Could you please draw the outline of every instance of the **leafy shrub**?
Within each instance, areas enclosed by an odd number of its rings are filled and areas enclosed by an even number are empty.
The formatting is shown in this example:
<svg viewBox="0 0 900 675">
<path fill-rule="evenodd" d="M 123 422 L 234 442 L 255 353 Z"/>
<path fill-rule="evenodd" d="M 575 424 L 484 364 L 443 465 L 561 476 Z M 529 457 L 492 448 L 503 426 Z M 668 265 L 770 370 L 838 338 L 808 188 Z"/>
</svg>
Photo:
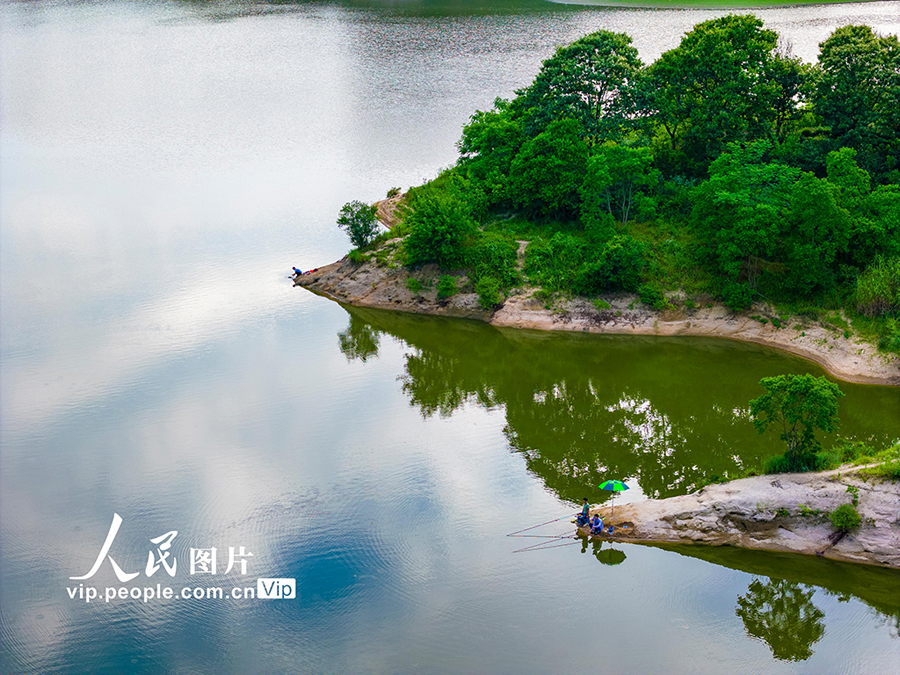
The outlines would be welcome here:
<svg viewBox="0 0 900 675">
<path fill-rule="evenodd" d="M 409 291 L 415 294 L 419 293 L 422 289 L 422 284 L 420 280 L 414 277 L 409 277 L 406 282 L 406 286 Z"/>
<path fill-rule="evenodd" d="M 457 292 L 456 282 L 455 278 L 449 275 L 444 275 L 439 278 L 437 289 L 437 298 L 438 300 L 449 298 Z"/>
<path fill-rule="evenodd" d="M 614 217 L 606 211 L 595 210 L 589 210 L 584 212 L 581 219 L 584 227 L 584 231 L 587 238 L 591 243 L 597 244 L 601 244 L 606 242 L 616 235 L 616 222 Z"/>
<path fill-rule="evenodd" d="M 356 265 L 360 265 L 367 261 L 368 261 L 368 256 L 360 251 L 359 249 L 352 249 L 348 255 L 348 258 L 350 262 Z"/>
<path fill-rule="evenodd" d="M 638 216 L 641 220 L 647 221 L 656 218 L 658 214 L 658 201 L 649 195 L 639 194 L 636 201 Z"/>
<path fill-rule="evenodd" d="M 827 456 L 823 453 L 816 453 L 809 452 L 798 454 L 788 454 L 778 455 L 768 458 L 764 463 L 763 468 L 764 474 L 789 473 L 798 473 L 812 471 L 820 471 L 827 468 L 828 462 Z"/>
<path fill-rule="evenodd" d="M 479 303 L 482 308 L 489 311 L 501 303 L 500 282 L 494 277 L 484 276 L 475 284 L 475 290 L 479 298 Z"/>
<path fill-rule="evenodd" d="M 879 256 L 858 278 L 856 292 L 856 304 L 858 312 L 868 317 L 891 315 L 900 312 L 900 258 L 894 258 L 889 260 Z"/>
<path fill-rule="evenodd" d="M 642 302 L 650 306 L 656 311 L 660 311 L 664 310 L 669 306 L 669 302 L 661 289 L 651 284 L 643 284 L 638 288 L 638 293 Z"/>
<path fill-rule="evenodd" d="M 362 202 L 354 200 L 345 204 L 341 209 L 336 222 L 339 228 L 347 233 L 354 247 L 359 248 L 366 246 L 374 238 L 378 231 L 379 225 L 376 217 L 377 209 L 374 205 L 368 205 Z"/>
<path fill-rule="evenodd" d="M 510 235 L 505 235 L 498 232 L 482 232 L 469 252 L 469 265 L 472 269 L 472 275 L 477 281 L 483 277 L 493 277 L 501 287 L 511 287 L 519 282 L 519 276 L 516 266 L 516 261 L 518 246 L 514 238 Z"/>
<path fill-rule="evenodd" d="M 464 265 L 466 256 L 465 247 L 466 241 L 475 232 L 475 224 L 470 215 L 469 206 L 449 194 L 433 191 L 418 197 L 406 216 L 406 221 L 411 231 L 405 242 L 409 265 L 422 265 L 434 262 L 445 269 L 458 269 Z"/>
<path fill-rule="evenodd" d="M 584 263 L 588 255 L 588 248 L 583 240 L 572 235 L 557 232 L 548 240 L 541 238 L 533 240 L 525 250 L 524 271 L 534 283 L 538 284 L 551 291 L 568 290 L 571 286 L 578 270 Z"/>
<path fill-rule="evenodd" d="M 867 475 L 888 479 L 889 480 L 900 481 L 900 460 L 892 460 L 880 465 L 861 470 L 860 473 Z"/>
<path fill-rule="evenodd" d="M 722 291 L 722 299 L 725 305 L 733 311 L 744 311 L 748 309 L 752 306 L 752 290 L 748 285 L 735 282 L 727 282 Z"/>
<path fill-rule="evenodd" d="M 398 187 L 391 187 L 387 192 L 386 197 L 389 199 L 394 197 L 400 194 L 402 188 Z"/>
<path fill-rule="evenodd" d="M 900 322 L 894 318 L 890 318 L 885 321 L 878 343 L 878 347 L 885 351 L 900 351 Z"/>
<path fill-rule="evenodd" d="M 572 290 L 579 295 L 595 295 L 606 290 L 633 290 L 637 288 L 644 265 L 644 246 L 629 235 L 620 235 L 615 237 L 606 244 L 595 261 L 587 264 L 579 271 L 572 285 Z"/>
<path fill-rule="evenodd" d="M 833 463 L 836 464 L 848 463 L 866 456 L 870 457 L 876 454 L 875 450 L 862 441 L 852 441 L 843 439 L 831 449 L 830 454 L 833 458 Z"/>
<path fill-rule="evenodd" d="M 600 298 L 593 300 L 593 306 L 599 311 L 610 309 L 611 305 L 606 301 Z"/>
<path fill-rule="evenodd" d="M 859 527 L 861 523 L 861 516 L 853 505 L 849 504 L 844 504 L 833 511 L 830 515 L 831 521 L 835 528 L 842 532 L 849 532 Z"/>
</svg>

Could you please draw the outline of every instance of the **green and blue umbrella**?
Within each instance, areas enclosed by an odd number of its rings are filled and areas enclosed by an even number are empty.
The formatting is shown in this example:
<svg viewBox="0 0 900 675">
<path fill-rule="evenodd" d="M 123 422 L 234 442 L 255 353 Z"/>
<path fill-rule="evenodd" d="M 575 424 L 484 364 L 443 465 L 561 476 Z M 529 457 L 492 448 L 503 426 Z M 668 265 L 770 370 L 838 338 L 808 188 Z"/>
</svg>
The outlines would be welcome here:
<svg viewBox="0 0 900 675">
<path fill-rule="evenodd" d="M 611 491 L 613 494 L 613 500 L 610 517 L 614 512 L 614 499 L 615 493 L 630 489 L 624 482 L 617 480 L 607 480 L 598 486 L 601 490 Z"/>
</svg>

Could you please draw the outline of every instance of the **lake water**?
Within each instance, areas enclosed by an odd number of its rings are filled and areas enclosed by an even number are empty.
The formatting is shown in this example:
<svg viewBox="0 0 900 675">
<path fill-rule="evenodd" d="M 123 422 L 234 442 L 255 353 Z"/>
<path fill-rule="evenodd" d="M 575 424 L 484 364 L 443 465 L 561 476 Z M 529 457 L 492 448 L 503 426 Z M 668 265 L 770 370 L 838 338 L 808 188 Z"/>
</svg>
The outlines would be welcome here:
<svg viewBox="0 0 900 675">
<path fill-rule="evenodd" d="M 507 533 L 573 512 L 583 495 L 599 503 L 598 481 L 620 477 L 632 487 L 620 501 L 682 494 L 715 475 L 756 464 L 777 449 L 777 439 L 756 436 L 745 413 L 763 375 L 820 371 L 809 363 L 762 348 L 712 340 L 612 338 L 497 330 L 483 324 L 347 308 L 291 286 L 289 268 L 319 266 L 345 254 L 349 244 L 333 223 L 340 205 L 352 199 L 376 200 L 390 187 L 417 184 L 453 162 L 460 128 L 472 112 L 528 83 L 553 48 L 599 27 L 630 33 L 645 62 L 676 45 L 684 30 L 721 12 L 613 9 L 489 0 L 482 2 L 364 3 L 6 2 L 0 8 L 0 672 L 184 673 L 329 672 L 894 673 L 900 658 L 900 574 L 821 560 L 724 550 L 585 545 L 567 540 L 506 538 Z M 807 61 L 835 26 L 864 22 L 885 33 L 900 33 L 897 2 L 759 10 Z M 843 384 L 842 433 L 881 446 L 900 438 L 900 389 Z M 84 599 L 85 589 L 225 589 L 254 587 L 258 578 L 295 578 L 296 599 Z M 108 558 L 87 578 L 116 513 L 123 520 L 107 554 L 132 580 L 120 583 Z M 570 529 L 564 519 L 535 532 L 554 536 Z M 217 550 L 216 575 L 204 574 L 202 561 Z"/>
</svg>

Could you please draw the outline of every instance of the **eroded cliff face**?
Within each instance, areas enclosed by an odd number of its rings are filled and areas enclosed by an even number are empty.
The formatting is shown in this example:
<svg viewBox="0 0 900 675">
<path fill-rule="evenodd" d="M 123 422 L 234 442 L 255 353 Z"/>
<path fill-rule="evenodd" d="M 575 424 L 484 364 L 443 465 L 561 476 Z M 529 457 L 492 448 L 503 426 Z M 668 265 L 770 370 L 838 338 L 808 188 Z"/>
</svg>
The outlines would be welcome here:
<svg viewBox="0 0 900 675">
<path fill-rule="evenodd" d="M 821 473 L 768 475 L 736 480 L 726 484 L 711 485 L 696 493 L 662 500 L 653 500 L 615 506 L 612 517 L 608 506 L 597 510 L 608 523 L 615 526 L 614 538 L 644 542 L 728 545 L 754 549 L 819 555 L 838 560 L 878 565 L 900 569 L 900 483 L 872 479 L 865 481 L 854 475 L 848 475 L 846 469 Z M 842 504 L 852 503 L 853 495 L 847 487 L 856 488 L 862 524 L 857 530 L 841 538 L 836 536 L 828 514 Z"/>
</svg>

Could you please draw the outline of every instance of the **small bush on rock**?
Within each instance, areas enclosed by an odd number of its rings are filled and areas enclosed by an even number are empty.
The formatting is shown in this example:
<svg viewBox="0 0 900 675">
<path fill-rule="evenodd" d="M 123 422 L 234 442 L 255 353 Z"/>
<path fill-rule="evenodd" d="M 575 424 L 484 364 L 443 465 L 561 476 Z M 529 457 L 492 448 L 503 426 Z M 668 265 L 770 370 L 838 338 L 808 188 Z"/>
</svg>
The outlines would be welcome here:
<svg viewBox="0 0 900 675">
<path fill-rule="evenodd" d="M 835 528 L 842 532 L 849 532 L 859 527 L 861 523 L 861 516 L 853 505 L 849 504 L 844 504 L 833 511 L 830 515 L 831 521 Z"/>
</svg>

